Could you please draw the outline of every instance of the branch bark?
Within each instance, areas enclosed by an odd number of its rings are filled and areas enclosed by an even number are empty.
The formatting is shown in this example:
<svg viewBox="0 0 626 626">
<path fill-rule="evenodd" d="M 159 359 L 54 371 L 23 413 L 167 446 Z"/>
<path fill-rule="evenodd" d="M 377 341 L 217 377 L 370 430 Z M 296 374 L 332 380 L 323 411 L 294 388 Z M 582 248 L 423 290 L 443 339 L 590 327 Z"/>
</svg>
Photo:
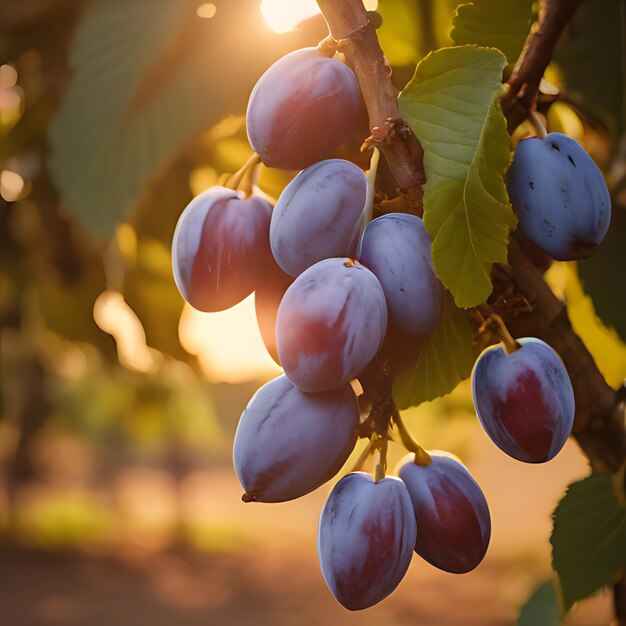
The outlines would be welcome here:
<svg viewBox="0 0 626 626">
<path fill-rule="evenodd" d="M 541 79 L 551 59 L 558 40 L 565 27 L 571 19 L 582 0 L 541 0 L 540 8 L 539 21 L 535 29 L 529 34 L 519 58 L 507 82 L 509 88 L 504 94 L 501 100 L 502 108 L 508 122 L 508 129 L 511 134 L 518 125 L 524 121 L 535 107 Z"/>
<path fill-rule="evenodd" d="M 558 299 L 543 279 L 539 271 L 522 251 L 516 241 L 512 239 L 509 246 L 509 267 L 496 266 L 493 273 L 494 287 L 493 299 L 504 297 L 509 290 L 523 295 L 533 308 L 530 312 L 511 318 L 504 317 L 508 327 L 514 336 L 533 336 L 544 340 L 556 350 L 564 361 L 573 385 L 576 402 L 576 411 L 572 433 L 589 460 L 594 473 L 614 473 L 623 465 L 626 451 L 626 437 L 619 393 L 608 385 L 586 347 L 572 328 L 567 313 L 565 303 Z"/>
<path fill-rule="evenodd" d="M 390 70 L 378 41 L 377 35 L 361 0 L 317 0 L 326 20 L 332 37 L 339 42 L 339 48 L 357 76 L 368 113 L 370 129 L 372 134 L 371 143 L 381 149 L 397 182 L 398 189 L 410 211 L 421 216 L 423 212 L 423 199 L 422 186 L 425 181 L 423 162 L 423 150 L 415 135 L 400 115 L 397 100 L 398 93 L 391 81 Z"/>
<path fill-rule="evenodd" d="M 588 350 L 573 330 L 569 321 L 565 304 L 557 298 L 534 266 L 512 239 L 509 249 L 509 267 L 497 266 L 493 267 L 494 299 L 510 293 L 521 294 L 532 306 L 531 311 L 506 321 L 515 336 L 536 336 L 549 343 L 563 358 L 574 387 L 576 406 L 573 435 L 590 461 L 594 472 L 613 473 L 623 465 L 626 454 L 626 434 L 622 409 L 623 396 L 607 384 Z M 401 118 L 397 103 L 397 92 L 391 83 L 387 66 L 374 29 L 360 0 L 317 0 L 333 37 L 341 42 L 341 49 L 357 75 L 368 112 L 373 137 L 380 135 L 380 146 L 398 183 L 399 188 L 410 206 L 422 211 L 422 185 L 426 178 L 423 165 L 423 150 L 411 130 Z M 502 98 L 502 106 L 511 133 L 535 107 L 540 82 L 560 36 L 582 0 L 541 0 L 539 23 L 530 35 L 508 81 L 509 88 Z M 615 607 L 618 624 L 626 626 L 624 599 L 626 585 L 623 578 L 615 587 Z M 386 363 L 384 367 L 393 373 L 393 363 Z M 364 388 L 370 386 L 366 375 Z"/>
</svg>

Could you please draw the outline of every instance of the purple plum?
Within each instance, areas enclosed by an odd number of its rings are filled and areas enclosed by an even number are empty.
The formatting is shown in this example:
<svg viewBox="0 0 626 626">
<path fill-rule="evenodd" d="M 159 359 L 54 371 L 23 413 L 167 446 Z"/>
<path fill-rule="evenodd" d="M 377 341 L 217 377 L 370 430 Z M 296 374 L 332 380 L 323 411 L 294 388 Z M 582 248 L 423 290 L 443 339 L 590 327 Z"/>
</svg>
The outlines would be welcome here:
<svg viewBox="0 0 626 626">
<path fill-rule="evenodd" d="M 610 196 L 602 174 L 594 162 L 579 143 L 563 134 L 554 132 L 549 134 L 543 139 L 532 137 L 521 141 L 516 148 L 514 158 L 507 175 L 507 186 L 510 199 L 519 219 L 519 227 L 529 239 L 552 258 L 564 261 L 588 258 L 602 241 L 608 229 L 611 215 Z"/>
<path fill-rule="evenodd" d="M 281 502 L 297 498 L 315 489 L 330 479 L 340 470 L 356 444 L 359 410 L 355 394 L 349 384 L 318 394 L 307 394 L 298 390 L 283 374 L 261 387 L 253 397 L 242 415 L 236 431 L 233 454 L 235 469 L 245 491 L 244 501 Z"/>
<path fill-rule="evenodd" d="M 172 262 L 175 282 L 183 298 L 193 307 L 202 311 L 220 311 L 232 307 L 250 294 L 256 287 L 261 276 L 272 261 L 269 239 L 269 229 L 272 207 L 266 200 L 255 196 L 245 199 L 241 193 L 217 186 L 208 189 L 193 199 L 180 216 L 174 234 L 172 246 Z"/>
<path fill-rule="evenodd" d="M 444 294 L 443 286 L 435 275 L 432 259 L 431 240 L 419 217 L 400 213 L 392 213 L 382 216 L 369 223 L 363 234 L 360 246 L 359 257 L 360 262 L 373 272 L 379 280 L 385 293 L 390 323 L 404 332 L 416 335 L 428 334 L 434 330 L 441 318 Z"/>
<path fill-rule="evenodd" d="M 370 475 L 362 472 L 354 472 L 342 478 L 333 489 L 323 509 L 320 520 L 318 538 L 318 552 L 322 573 L 327 584 L 338 601 L 349 610 L 365 609 L 381 601 L 395 589 L 405 575 L 411 560 L 416 538 L 416 522 L 410 498 L 404 483 L 396 477 L 387 477 L 375 483 Z"/>
<path fill-rule="evenodd" d="M 284 189 L 273 211 L 270 228 L 270 243 L 274 257 L 281 268 L 294 278 L 320 260 L 335 257 L 354 256 L 360 218 L 363 212 L 367 193 L 367 182 L 364 172 L 351 162 L 341 159 L 330 159 L 315 164 L 299 173 Z"/>
<path fill-rule="evenodd" d="M 415 456 L 412 452 L 400 462 L 399 476 L 406 486 L 412 502 L 417 522 L 417 537 L 414 551 L 437 568 L 453 573 L 466 573 L 477 567 L 485 555 L 490 541 L 491 523 L 488 505 L 481 489 L 463 465 L 443 452 L 430 452 L 432 462 L 426 466 L 420 466 L 415 463 Z"/>
<path fill-rule="evenodd" d="M 491 346 L 482 353 L 475 364 L 472 374 L 472 391 L 475 409 L 485 431 L 496 445 L 513 458 L 530 463 L 540 463 L 550 460 L 560 451 L 571 432 L 575 409 L 574 393 L 568 374 L 558 354 L 547 343 L 535 338 L 522 338 L 517 340 L 521 347 L 508 355 L 502 345 Z"/>
<path fill-rule="evenodd" d="M 322 55 L 317 48 L 304 48 L 287 54 L 271 66 L 260 78 L 251 92 L 248 104 L 246 121 L 249 141 L 265 165 L 285 169 L 302 169 L 326 157 L 350 136 L 358 118 L 361 102 L 358 82 L 352 70 L 338 60 Z"/>
<path fill-rule="evenodd" d="M 354 378 L 376 354 L 384 339 L 387 321 L 387 312 L 383 290 L 377 278 L 369 270 L 353 259 L 335 258 L 321 261 L 303 272 L 287 290 L 279 306 L 276 327 L 278 354 L 286 376 L 304 392 L 320 392 L 338 387 Z"/>
</svg>

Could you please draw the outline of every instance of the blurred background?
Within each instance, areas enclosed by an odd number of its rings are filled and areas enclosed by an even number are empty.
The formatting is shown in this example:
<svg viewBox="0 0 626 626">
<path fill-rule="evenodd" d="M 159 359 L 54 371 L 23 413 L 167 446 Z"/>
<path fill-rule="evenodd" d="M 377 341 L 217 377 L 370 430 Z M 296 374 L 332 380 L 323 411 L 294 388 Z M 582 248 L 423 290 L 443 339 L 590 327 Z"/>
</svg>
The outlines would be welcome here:
<svg viewBox="0 0 626 626">
<path fill-rule="evenodd" d="M 244 504 L 231 461 L 232 440 L 239 416 L 256 388 L 281 372 L 265 351 L 255 320 L 253 295 L 226 313 L 202 314 L 184 306 L 171 277 L 170 244 L 177 217 L 193 196 L 242 165 L 250 154 L 243 117 L 249 92 L 260 74 L 285 52 L 318 42 L 327 32 L 313 0 L 167 0 L 0 0 L 0 620 L 4 626 L 172 624 L 178 625 L 499 625 L 512 624 L 530 592 L 550 576 L 550 515 L 568 483 L 589 473 L 584 459 L 572 441 L 554 461 L 542 466 L 524 466 L 498 452 L 478 427 L 467 382 L 445 398 L 407 412 L 406 421 L 424 447 L 451 450 L 463 460 L 488 496 L 493 522 L 492 546 L 481 567 L 462 577 L 444 573 L 416 558 L 396 593 L 375 608 L 355 615 L 335 603 L 319 572 L 316 553 L 317 518 L 332 484 L 294 502 L 276 505 Z M 548 73 L 565 96 L 549 110 L 548 126 L 581 140 L 600 165 L 621 181 L 614 168 L 623 121 L 619 1 L 604 0 L 591 12 L 586 2 Z M 426 51 L 448 44 L 454 0 L 382 0 L 365 3 L 384 17 L 379 36 L 400 89 Z M 573 320 L 612 384 L 619 384 L 626 372 L 626 348 L 596 317 L 574 267 L 559 263 L 548 274 L 555 289 L 569 300 Z M 610 621 L 611 597 L 601 594 L 577 607 L 567 624 L 602 626 Z M 275 198 L 294 174 L 260 169 L 259 186 Z M 607 266 L 589 272 L 588 283 L 601 295 Z M 361 136 L 342 148 L 341 154 L 357 160 Z M 403 452 L 391 446 L 391 467 Z"/>
</svg>

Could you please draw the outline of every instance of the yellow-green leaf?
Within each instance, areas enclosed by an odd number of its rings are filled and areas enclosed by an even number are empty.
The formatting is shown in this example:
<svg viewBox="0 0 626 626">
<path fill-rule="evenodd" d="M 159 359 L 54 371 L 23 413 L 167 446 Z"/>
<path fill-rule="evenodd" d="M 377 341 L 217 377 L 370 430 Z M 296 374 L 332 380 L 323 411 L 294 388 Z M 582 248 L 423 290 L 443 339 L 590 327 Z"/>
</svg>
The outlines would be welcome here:
<svg viewBox="0 0 626 626">
<path fill-rule="evenodd" d="M 587 597 L 603 586 L 611 584 L 617 571 L 626 566 L 626 507 L 618 499 L 611 477 L 602 475 L 592 475 L 581 481 L 571 484 L 554 512 L 554 523 L 551 541 L 553 550 L 552 564 L 559 577 L 564 606 L 567 611 L 574 603 Z"/>
<path fill-rule="evenodd" d="M 453 44 L 450 38 L 453 12 L 456 5 L 455 0 L 379 0 L 376 11 L 382 16 L 382 25 L 377 31 L 378 37 L 386 58 L 394 68 L 401 67 L 414 68 L 418 60 L 432 50 Z M 396 79 L 399 73 L 393 72 Z"/>
<path fill-rule="evenodd" d="M 533 0 L 473 0 L 472 2 L 461 4 L 457 7 L 456 14 L 453 20 L 453 28 L 450 36 L 456 44 L 477 44 L 488 47 L 498 48 L 507 58 L 510 63 L 514 63 L 519 55 L 529 32 L 532 21 L 532 12 Z"/>
<path fill-rule="evenodd" d="M 228 115 L 244 112 L 246 100 L 255 81 L 281 53 L 294 48 L 304 35 L 269 40 L 256 1 L 221 2 L 213 19 L 202 19 L 196 13 L 198 0 L 94 0 L 86 4 L 69 52 L 71 79 L 48 130 L 50 148 L 49 171 L 64 203 L 96 237 L 109 238 L 119 222 L 127 218 L 136 207 L 145 190 L 189 143 Z M 160 204 L 153 209 L 161 216 L 178 214 L 183 206 Z"/>
<path fill-rule="evenodd" d="M 517 220 L 509 201 L 504 178 L 512 157 L 511 143 L 499 102 L 502 72 L 507 61 L 498 50 L 471 46 L 442 49 L 430 54 L 418 65 L 415 75 L 400 96 L 400 107 L 403 115 L 415 132 L 425 150 L 424 163 L 427 181 L 424 190 L 424 224 L 433 241 L 433 260 L 438 276 L 453 295 L 458 307 L 471 307 L 485 302 L 492 290 L 490 274 L 493 263 L 506 262 L 509 232 L 516 226 Z"/>
<path fill-rule="evenodd" d="M 607 383 L 618 389 L 626 378 L 626 344 L 617 333 L 615 329 L 605 324 L 603 319 L 597 316 L 595 308 L 596 301 L 586 294 L 580 280 L 579 273 L 585 264 L 560 263 L 554 262 L 544 277 L 552 289 L 567 302 L 568 315 L 574 331 L 582 340 L 594 359 Z M 605 277 L 606 284 L 603 288 L 616 293 L 615 298 L 623 298 L 622 290 L 610 289 L 609 278 Z M 611 277 L 611 267 L 621 267 L 616 263 L 607 270 Z"/>
<path fill-rule="evenodd" d="M 441 321 L 429 339 L 423 351 L 396 377 L 393 390 L 394 399 L 400 409 L 405 409 L 450 393 L 460 382 L 469 376 L 477 355 L 472 342 L 472 333 L 467 314 L 455 306 L 449 294 L 447 294 Z"/>
</svg>

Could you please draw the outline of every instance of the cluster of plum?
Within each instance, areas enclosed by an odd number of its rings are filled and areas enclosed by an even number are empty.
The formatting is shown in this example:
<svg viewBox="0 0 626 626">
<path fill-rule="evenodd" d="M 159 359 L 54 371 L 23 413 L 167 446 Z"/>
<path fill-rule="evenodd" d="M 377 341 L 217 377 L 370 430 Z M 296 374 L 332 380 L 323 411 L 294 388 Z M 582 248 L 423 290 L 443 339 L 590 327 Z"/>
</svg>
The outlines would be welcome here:
<svg viewBox="0 0 626 626">
<path fill-rule="evenodd" d="M 266 347 L 286 372 L 257 390 L 241 417 L 234 441 L 234 464 L 247 501 L 280 502 L 303 496 L 337 475 L 356 445 L 361 422 L 359 402 L 351 384 L 377 355 L 388 332 L 394 329 L 421 338 L 433 332 L 441 318 L 445 292 L 433 269 L 430 239 L 419 217 L 391 212 L 366 223 L 367 180 L 362 170 L 350 161 L 327 157 L 350 135 L 362 104 L 357 78 L 345 64 L 313 47 L 288 54 L 268 69 L 251 92 L 247 114 L 248 140 L 265 166 L 303 170 L 287 185 L 274 207 L 262 196 L 215 186 L 196 197 L 180 216 L 172 246 L 174 275 L 181 294 L 193 307 L 205 311 L 226 310 L 254 291 L 257 319 Z M 414 551 L 437 568 L 456 573 L 468 572 L 481 562 L 489 545 L 491 525 L 486 498 L 465 467 L 448 453 L 423 451 L 418 445 L 400 464 L 396 477 L 353 471 L 335 485 L 320 516 L 318 551 L 324 578 L 340 603 L 352 610 L 370 607 L 393 591 L 405 574 Z M 488 436 L 509 455 L 524 462 L 547 462 L 562 448 L 572 428 L 575 398 L 565 367 L 553 349 L 536 338 L 509 339 L 504 344 L 487 349 L 478 359 L 471 377 L 475 409 Z M 543 141 L 530 139 L 519 144 L 507 183 L 526 236 L 555 259 L 585 253 L 598 244 L 608 225 L 608 200 L 601 192 L 603 179 L 583 149 L 569 138 L 552 134 Z"/>
</svg>

